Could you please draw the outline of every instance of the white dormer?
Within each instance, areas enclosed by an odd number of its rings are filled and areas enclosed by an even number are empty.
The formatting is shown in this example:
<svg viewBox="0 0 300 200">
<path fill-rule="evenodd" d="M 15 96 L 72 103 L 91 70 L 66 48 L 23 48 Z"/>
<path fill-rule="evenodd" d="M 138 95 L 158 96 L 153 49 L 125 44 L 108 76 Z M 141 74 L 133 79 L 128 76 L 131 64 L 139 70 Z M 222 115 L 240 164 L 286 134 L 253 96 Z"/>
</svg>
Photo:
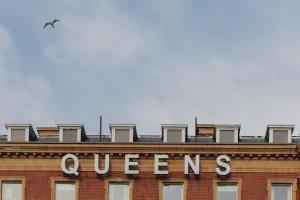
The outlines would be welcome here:
<svg viewBox="0 0 300 200">
<path fill-rule="evenodd" d="M 186 142 L 187 134 L 187 130 L 188 126 L 185 124 L 162 124 L 162 132 L 163 142 L 166 143 L 182 143 Z"/>
<path fill-rule="evenodd" d="M 8 130 L 7 137 L 7 141 L 10 142 L 28 142 L 36 139 L 38 137 L 33 129 L 31 124 L 5 124 L 6 129 Z"/>
<path fill-rule="evenodd" d="M 291 143 L 292 139 L 292 134 L 294 129 L 294 125 L 269 125 L 267 126 L 266 139 L 267 139 L 269 143 Z"/>
<path fill-rule="evenodd" d="M 216 143 L 238 143 L 239 139 L 240 127 L 240 125 L 236 124 L 218 124 L 216 125 L 215 126 L 215 133 Z"/>
<path fill-rule="evenodd" d="M 73 143 L 80 142 L 86 139 L 87 138 L 83 124 L 57 124 L 57 126 L 59 130 L 59 142 Z"/>
<path fill-rule="evenodd" d="M 120 143 L 124 143 L 133 142 L 137 139 L 136 126 L 135 124 L 110 124 L 111 136 L 111 141 L 113 142 Z"/>
</svg>

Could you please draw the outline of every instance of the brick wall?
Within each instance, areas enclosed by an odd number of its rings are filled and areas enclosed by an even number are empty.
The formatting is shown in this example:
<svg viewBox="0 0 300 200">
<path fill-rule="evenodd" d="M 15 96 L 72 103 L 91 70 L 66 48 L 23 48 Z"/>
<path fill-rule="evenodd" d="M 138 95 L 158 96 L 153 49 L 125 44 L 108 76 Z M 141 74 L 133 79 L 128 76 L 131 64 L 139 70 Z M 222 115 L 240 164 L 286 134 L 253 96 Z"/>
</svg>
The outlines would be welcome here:
<svg viewBox="0 0 300 200">
<path fill-rule="evenodd" d="M 20 171 L 0 171 L 0 176 L 22 176 L 26 178 L 26 183 L 25 194 L 26 200 L 51 200 L 51 177 L 63 177 L 62 172 Z M 296 179 L 299 174 L 265 173 L 234 173 L 230 178 L 234 179 L 237 178 L 242 178 L 242 200 L 267 200 L 267 179 Z M 81 172 L 79 179 L 79 200 L 99 200 L 104 199 L 105 193 L 104 185 L 106 180 L 110 178 L 121 178 L 126 179 L 128 177 L 122 173 L 111 173 L 109 176 L 100 178 L 96 176 L 94 172 Z M 173 174 L 168 175 L 169 178 L 182 179 L 187 180 L 187 200 L 213 200 L 213 181 L 216 177 L 215 173 L 201 173 L 200 177 L 191 176 L 187 177 L 182 174 Z M 167 180 L 167 178 L 161 178 L 157 177 L 151 173 L 146 173 L 144 172 L 137 176 L 129 178 L 133 181 L 133 200 L 159 200 L 159 188 L 158 184 L 159 180 Z"/>
</svg>

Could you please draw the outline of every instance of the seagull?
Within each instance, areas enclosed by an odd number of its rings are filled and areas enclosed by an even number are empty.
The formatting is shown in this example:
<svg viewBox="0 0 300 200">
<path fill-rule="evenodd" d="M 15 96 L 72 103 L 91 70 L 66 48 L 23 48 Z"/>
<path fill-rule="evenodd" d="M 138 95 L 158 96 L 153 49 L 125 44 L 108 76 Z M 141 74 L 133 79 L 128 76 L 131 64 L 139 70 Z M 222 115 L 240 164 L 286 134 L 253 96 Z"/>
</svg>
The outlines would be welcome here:
<svg viewBox="0 0 300 200">
<path fill-rule="evenodd" d="M 45 23 L 44 28 L 45 28 L 49 25 L 53 26 L 51 27 L 54 28 L 54 25 L 55 23 L 61 21 L 57 19 L 53 19 L 55 20 Z"/>
</svg>

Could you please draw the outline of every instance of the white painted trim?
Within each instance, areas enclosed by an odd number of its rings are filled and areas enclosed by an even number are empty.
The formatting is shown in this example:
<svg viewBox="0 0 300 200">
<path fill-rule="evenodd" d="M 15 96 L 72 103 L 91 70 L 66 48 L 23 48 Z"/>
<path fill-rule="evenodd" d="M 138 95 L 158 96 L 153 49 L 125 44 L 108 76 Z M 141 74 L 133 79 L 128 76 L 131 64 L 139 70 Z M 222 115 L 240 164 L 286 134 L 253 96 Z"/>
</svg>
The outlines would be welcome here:
<svg viewBox="0 0 300 200">
<path fill-rule="evenodd" d="M 269 130 L 269 143 L 273 143 L 273 128 L 272 128 L 270 129 Z"/>
<path fill-rule="evenodd" d="M 77 142 L 81 142 L 81 128 L 78 128 L 77 131 Z"/>
<path fill-rule="evenodd" d="M 129 133 L 129 138 L 130 136 L 129 141 L 129 142 L 133 142 L 133 128 L 130 128 Z"/>
<path fill-rule="evenodd" d="M 288 143 L 291 143 L 292 141 L 292 130 L 291 128 L 287 129 L 286 127 L 275 127 L 273 128 L 269 128 L 269 143 L 274 143 L 274 138 L 273 140 L 274 135 L 272 134 L 274 134 L 274 130 L 279 130 L 288 131 Z"/>
<path fill-rule="evenodd" d="M 163 138 L 164 141 L 162 142 L 167 143 L 168 139 L 167 141 L 167 137 L 168 133 L 167 135 L 168 129 L 167 128 L 163 128 L 163 135 L 164 133 Z"/>
<path fill-rule="evenodd" d="M 121 130 L 129 130 L 129 141 L 127 141 L 132 143 L 134 140 L 134 127 L 136 126 L 131 126 L 131 125 L 129 126 L 121 126 L 111 127 L 111 133 L 112 137 L 111 138 L 111 142 L 116 142 L 116 129 Z"/>
<path fill-rule="evenodd" d="M 28 142 L 29 142 L 29 127 L 27 128 L 25 128 L 25 141 Z"/>
<path fill-rule="evenodd" d="M 8 132 L 7 135 L 7 141 L 10 142 L 12 141 L 12 129 L 21 130 L 25 130 L 25 142 L 29 142 L 30 136 L 29 137 L 30 127 L 24 126 L 26 127 L 22 126 L 24 127 L 20 126 L 16 126 L 14 127 L 7 127 Z"/>
<path fill-rule="evenodd" d="M 238 129 L 235 129 L 234 132 L 234 143 L 238 143 Z"/>
<path fill-rule="evenodd" d="M 113 128 L 111 129 L 112 133 L 112 139 L 111 137 L 112 142 L 115 142 L 115 128 Z"/>
<path fill-rule="evenodd" d="M 224 126 L 220 127 L 216 127 L 216 143 L 220 143 L 220 131 L 224 130 L 225 132 L 225 130 L 228 131 L 226 130 L 230 131 L 234 131 L 234 143 L 238 143 L 239 139 L 238 132 L 239 132 L 239 128 L 238 126 L 234 127 L 233 126 L 229 127 Z"/>
<path fill-rule="evenodd" d="M 216 142 L 219 143 L 220 143 L 220 130 L 218 127 L 216 130 Z"/>
<path fill-rule="evenodd" d="M 59 142 L 63 142 L 63 127 L 59 127 Z"/>
<path fill-rule="evenodd" d="M 288 131 L 288 143 L 292 143 L 292 130 L 290 128 Z"/>
<path fill-rule="evenodd" d="M 182 131 L 182 138 L 181 142 L 184 143 L 185 143 L 186 136 L 185 133 L 185 128 L 183 128 Z"/>
<path fill-rule="evenodd" d="M 163 142 L 166 143 L 168 142 L 168 131 L 176 130 L 180 130 L 183 132 L 181 132 L 182 134 L 181 139 L 181 143 L 185 143 L 186 135 L 186 127 L 163 127 L 162 132 L 163 130 Z"/>
<path fill-rule="evenodd" d="M 11 128 L 8 128 L 8 136 L 7 141 L 11 142 Z"/>
</svg>

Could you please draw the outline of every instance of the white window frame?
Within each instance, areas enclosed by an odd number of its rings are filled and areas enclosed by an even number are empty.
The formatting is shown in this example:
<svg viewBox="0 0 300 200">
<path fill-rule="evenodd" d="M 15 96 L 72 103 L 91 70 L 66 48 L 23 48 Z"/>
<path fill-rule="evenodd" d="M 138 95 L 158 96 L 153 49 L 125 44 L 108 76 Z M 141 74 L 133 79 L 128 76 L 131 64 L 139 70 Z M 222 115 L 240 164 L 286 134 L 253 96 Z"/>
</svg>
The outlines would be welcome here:
<svg viewBox="0 0 300 200">
<path fill-rule="evenodd" d="M 116 142 L 116 130 L 129 130 L 129 141 L 127 142 L 133 142 L 133 128 L 131 127 L 114 127 L 116 128 L 112 128 L 112 142 Z"/>
<path fill-rule="evenodd" d="M 288 128 L 269 128 L 269 143 L 274 143 L 273 136 L 274 130 L 277 131 L 277 130 L 280 131 L 288 131 L 288 143 L 291 143 L 292 134 L 292 130 Z"/>
<path fill-rule="evenodd" d="M 59 130 L 59 142 L 64 142 L 63 139 L 64 130 L 68 130 L 72 129 L 73 130 L 77 130 L 77 137 L 76 141 L 79 142 L 81 142 L 81 129 L 80 127 L 78 128 L 71 127 L 73 128 L 67 127 L 69 128 L 65 127 L 60 127 Z"/>
<path fill-rule="evenodd" d="M 62 182 L 69 183 L 73 183 L 75 186 L 75 200 L 79 200 L 79 180 L 72 180 L 68 178 L 64 177 L 52 177 L 50 178 L 51 184 L 51 200 L 55 200 L 56 196 L 56 183 L 64 183 Z"/>
<path fill-rule="evenodd" d="M 164 143 L 168 143 L 168 131 L 174 131 L 174 130 L 176 131 L 181 130 L 182 135 L 181 138 L 181 143 L 185 143 L 186 142 L 187 126 L 187 125 L 183 124 L 185 125 L 178 124 L 180 125 L 176 124 L 162 124 L 162 128 L 163 140 Z"/>
<path fill-rule="evenodd" d="M 238 137 L 239 128 L 237 127 L 216 127 L 216 141 L 217 143 L 221 143 L 220 138 L 221 131 L 234 131 L 234 143 L 238 143 L 239 138 Z"/>
<path fill-rule="evenodd" d="M 178 184 L 182 185 L 183 200 L 186 200 L 187 198 L 187 180 L 185 179 L 171 179 L 173 178 L 166 180 L 160 180 L 158 184 L 159 184 L 159 200 L 164 200 L 163 197 L 164 197 L 164 193 L 163 189 L 165 184 L 175 184 L 173 185 L 177 184 L 178 186 Z"/>
<path fill-rule="evenodd" d="M 132 200 L 133 184 L 133 180 L 128 179 L 116 178 L 110 178 L 112 179 L 108 179 L 104 181 L 105 198 L 103 199 L 108 200 L 109 200 L 109 185 L 112 184 L 128 184 L 129 200 Z"/>
<path fill-rule="evenodd" d="M 267 180 L 268 184 L 267 188 L 268 190 L 268 200 L 272 200 L 272 185 L 277 184 L 290 184 L 291 186 L 291 200 L 296 200 L 297 198 L 297 179 L 269 179 Z"/>
<path fill-rule="evenodd" d="M 278 184 L 273 183 L 271 187 L 271 199 L 274 200 L 273 198 L 274 196 L 274 190 L 273 189 L 274 185 L 288 185 L 289 187 L 289 191 L 290 189 L 289 194 L 290 199 L 287 200 L 292 200 L 293 193 L 292 192 L 292 184 L 288 183 L 284 184 L 282 183 L 280 184 L 276 183 Z"/>
<path fill-rule="evenodd" d="M 218 200 L 217 197 L 218 189 L 218 185 L 221 184 L 236 185 L 237 187 L 237 200 L 242 200 L 241 196 L 242 190 L 242 179 L 238 178 L 239 179 L 234 179 L 224 180 L 214 179 L 213 182 L 214 187 L 213 185 L 214 190 L 213 195 L 213 200 Z"/>
<path fill-rule="evenodd" d="M 133 124 L 128 124 L 130 125 L 124 124 L 112 124 L 110 125 L 111 131 L 111 142 L 116 142 L 116 129 L 119 130 L 129 130 L 129 140 L 128 142 L 132 143 L 134 140 L 134 129 L 137 127 Z"/>
<path fill-rule="evenodd" d="M 68 130 L 72 129 L 73 130 L 77 130 L 77 135 L 76 142 L 81 142 L 82 140 L 82 136 L 81 134 L 84 127 L 84 125 L 82 124 L 57 124 L 59 131 L 59 142 L 64 142 L 63 139 L 63 133 L 65 129 Z"/>
<path fill-rule="evenodd" d="M 185 129 L 186 128 L 170 128 L 166 127 L 164 128 L 163 129 L 163 135 L 164 133 L 163 138 L 164 138 L 163 141 L 164 143 L 168 143 L 168 133 L 169 135 L 168 131 L 176 131 L 181 130 L 181 135 L 182 133 L 181 139 L 181 143 L 184 143 L 186 138 Z"/>
<path fill-rule="evenodd" d="M 12 129 L 15 130 L 24 130 L 25 128 L 25 142 L 29 142 L 29 127 L 9 127 L 8 130 L 8 136 L 7 141 L 10 142 L 12 141 Z"/>
<path fill-rule="evenodd" d="M 9 176 L 5 177 L 0 177 L 0 199 L 2 199 L 2 192 L 3 194 L 2 186 L 3 182 L 21 182 L 22 188 L 22 200 L 25 200 L 25 177 Z"/>
</svg>

